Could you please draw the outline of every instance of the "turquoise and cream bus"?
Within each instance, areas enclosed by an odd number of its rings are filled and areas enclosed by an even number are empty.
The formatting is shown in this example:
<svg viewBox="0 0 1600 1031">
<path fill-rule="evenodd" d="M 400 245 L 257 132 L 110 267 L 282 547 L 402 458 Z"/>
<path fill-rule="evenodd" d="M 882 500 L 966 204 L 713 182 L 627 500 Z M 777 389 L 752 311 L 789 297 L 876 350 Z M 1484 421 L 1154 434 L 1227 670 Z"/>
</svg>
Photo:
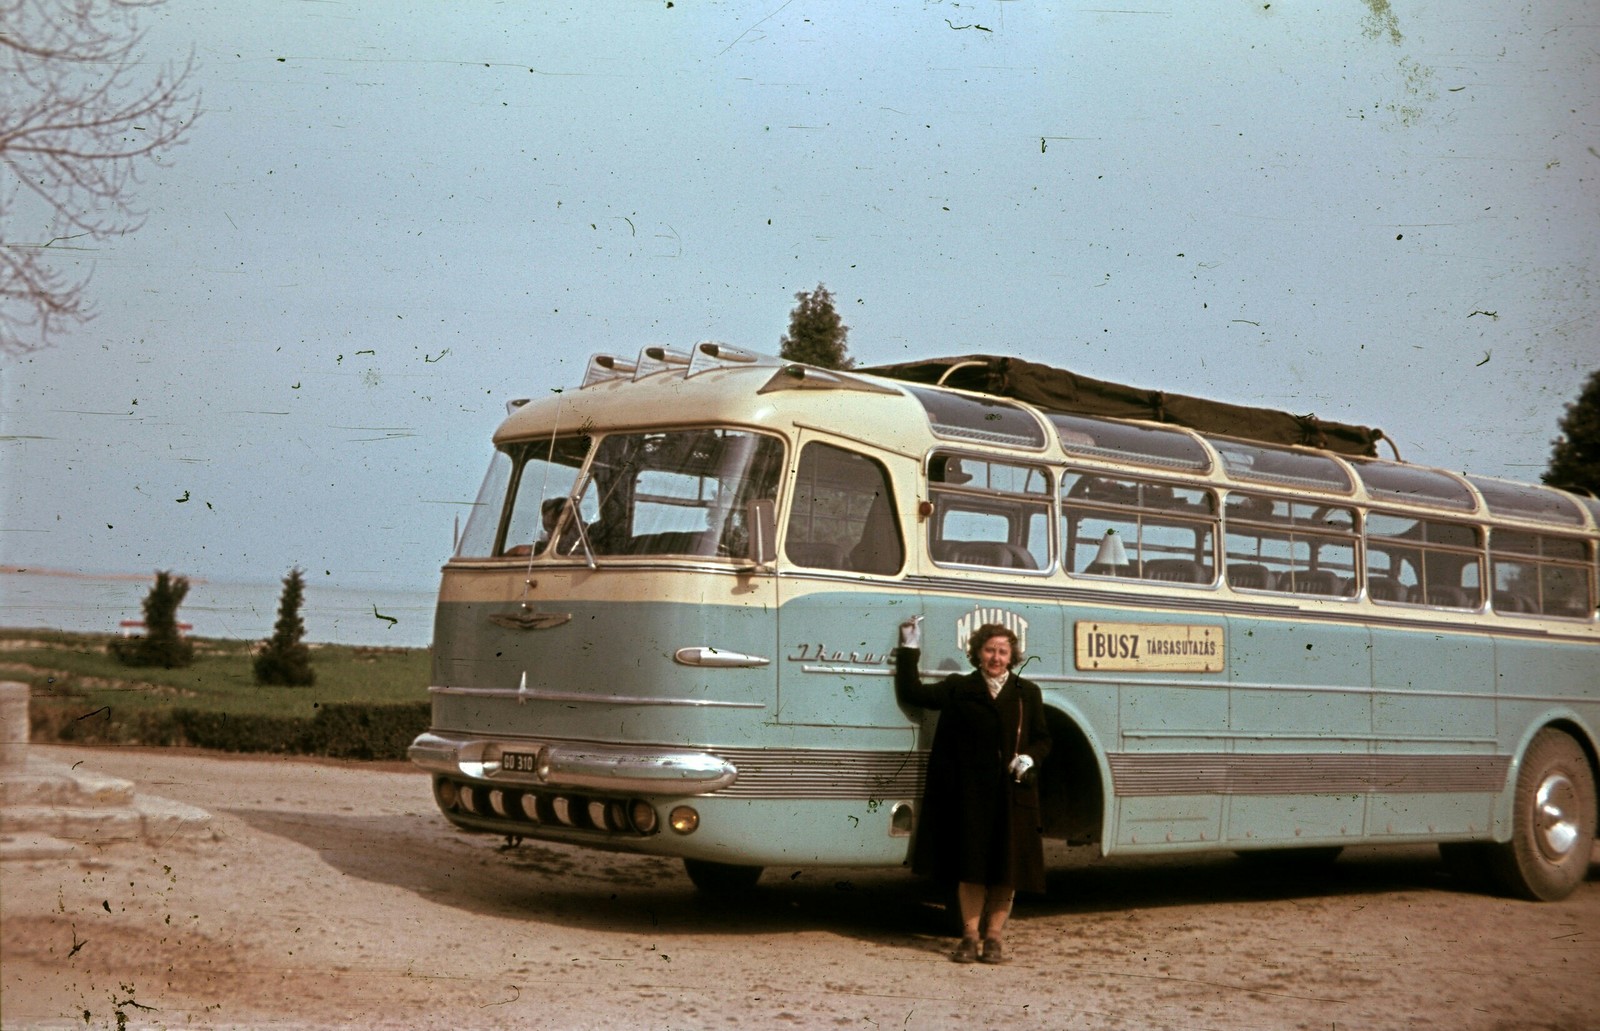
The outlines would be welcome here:
<svg viewBox="0 0 1600 1031">
<path fill-rule="evenodd" d="M 581 387 L 509 406 L 479 498 L 441 579 L 434 643 L 431 728 L 410 747 L 448 821 L 468 830 L 682 858 L 692 880 L 705 890 L 750 885 L 765 865 L 901 865 L 914 832 L 934 714 L 897 705 L 890 670 L 898 623 L 924 616 L 923 673 L 964 669 L 966 636 L 981 623 L 1004 622 L 1021 638 L 1028 676 L 1043 688 L 1055 747 L 1042 773 L 1047 834 L 1116 855 L 1223 850 L 1327 857 L 1348 844 L 1438 843 L 1448 860 L 1526 898 L 1560 899 L 1587 875 L 1596 825 L 1596 763 L 1600 745 L 1600 623 L 1596 620 L 1600 501 L 1548 488 L 1377 458 L 1380 431 L 1105 384 L 1016 360 L 975 356 L 844 373 L 705 343 L 686 353 L 649 347 L 635 359 L 593 357 Z"/>
</svg>

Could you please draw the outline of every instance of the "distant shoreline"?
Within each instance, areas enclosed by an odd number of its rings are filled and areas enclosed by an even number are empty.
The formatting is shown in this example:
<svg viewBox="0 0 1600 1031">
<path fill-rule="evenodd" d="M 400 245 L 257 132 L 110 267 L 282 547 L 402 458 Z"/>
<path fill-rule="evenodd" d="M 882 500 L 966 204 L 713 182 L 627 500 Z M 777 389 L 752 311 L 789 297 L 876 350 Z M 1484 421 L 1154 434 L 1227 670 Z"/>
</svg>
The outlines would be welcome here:
<svg viewBox="0 0 1600 1031">
<path fill-rule="evenodd" d="M 49 576 L 63 578 L 126 581 L 152 581 L 156 573 L 101 573 L 67 570 L 37 566 L 0 565 L 0 574 Z M 204 584 L 209 582 L 205 579 L 193 577 L 185 577 L 192 584 Z"/>
</svg>

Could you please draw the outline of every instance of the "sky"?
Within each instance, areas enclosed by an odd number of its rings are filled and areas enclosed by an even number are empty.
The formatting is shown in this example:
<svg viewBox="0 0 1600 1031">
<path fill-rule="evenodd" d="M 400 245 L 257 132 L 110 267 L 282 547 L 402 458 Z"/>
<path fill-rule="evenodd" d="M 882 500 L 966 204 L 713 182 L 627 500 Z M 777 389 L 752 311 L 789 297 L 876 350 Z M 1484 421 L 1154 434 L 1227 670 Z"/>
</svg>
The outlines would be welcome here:
<svg viewBox="0 0 1600 1031">
<path fill-rule="evenodd" d="M 1138 2 L 1111 7 L 1016 0 L 851 4 L 815 0 L 405 4 L 394 0 L 168 0 L 145 15 L 147 60 L 194 58 L 203 111 L 185 142 L 138 187 L 149 220 L 138 232 L 62 255 L 63 269 L 87 273 L 98 316 L 47 350 L 0 365 L 0 564 L 109 574 L 169 569 L 197 578 L 272 582 L 297 565 L 315 582 L 430 590 L 481 479 L 506 401 L 576 386 L 589 354 L 715 340 L 775 353 L 798 292 L 826 283 L 849 329 L 849 352 L 863 365 L 968 353 L 1011 354 L 1100 378 L 1382 427 L 1408 461 L 1536 481 L 1564 410 L 1600 359 L 1600 18 L 1589 1 L 1389 0 Z"/>
</svg>

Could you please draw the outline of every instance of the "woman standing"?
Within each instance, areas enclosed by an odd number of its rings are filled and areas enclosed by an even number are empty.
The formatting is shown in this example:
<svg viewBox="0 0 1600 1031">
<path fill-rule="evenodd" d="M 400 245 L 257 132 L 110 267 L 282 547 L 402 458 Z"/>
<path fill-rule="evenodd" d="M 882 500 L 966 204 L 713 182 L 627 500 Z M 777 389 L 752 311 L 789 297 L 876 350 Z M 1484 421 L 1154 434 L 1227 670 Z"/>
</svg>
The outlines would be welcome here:
<svg viewBox="0 0 1600 1031">
<path fill-rule="evenodd" d="M 1034 769 L 1051 749 L 1039 687 L 1013 673 L 1022 658 L 1016 634 L 1000 624 L 985 624 L 971 635 L 967 652 L 975 671 L 926 685 L 917 674 L 921 645 L 920 616 L 901 624 L 895 683 L 899 702 L 941 711 L 934 734 L 913 853 L 913 870 L 956 884 L 964 936 L 951 958 L 957 962 L 1006 962 L 1002 936 L 1016 890 L 1043 891 L 1044 880 L 1039 797 Z"/>
</svg>

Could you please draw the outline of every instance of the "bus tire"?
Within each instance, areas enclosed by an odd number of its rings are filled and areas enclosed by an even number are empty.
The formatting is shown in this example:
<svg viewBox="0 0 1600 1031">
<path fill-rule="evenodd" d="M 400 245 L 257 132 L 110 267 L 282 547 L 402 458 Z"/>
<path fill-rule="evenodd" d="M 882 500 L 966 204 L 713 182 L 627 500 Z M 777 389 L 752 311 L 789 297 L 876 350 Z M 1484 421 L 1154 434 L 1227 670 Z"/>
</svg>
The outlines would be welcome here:
<svg viewBox="0 0 1600 1031">
<path fill-rule="evenodd" d="M 1554 901 L 1568 896 L 1587 875 L 1595 832 L 1596 810 L 1596 785 L 1584 751 L 1572 737 L 1560 730 L 1544 729 L 1532 740 L 1522 759 L 1515 788 L 1512 837 L 1509 842 L 1496 845 L 1490 855 L 1491 869 L 1499 886 L 1512 895 L 1534 901 Z"/>
<path fill-rule="evenodd" d="M 763 871 L 763 867 L 731 864 L 685 858 L 684 865 L 687 875 L 698 890 L 710 895 L 725 895 L 742 893 L 753 888 Z"/>
</svg>

